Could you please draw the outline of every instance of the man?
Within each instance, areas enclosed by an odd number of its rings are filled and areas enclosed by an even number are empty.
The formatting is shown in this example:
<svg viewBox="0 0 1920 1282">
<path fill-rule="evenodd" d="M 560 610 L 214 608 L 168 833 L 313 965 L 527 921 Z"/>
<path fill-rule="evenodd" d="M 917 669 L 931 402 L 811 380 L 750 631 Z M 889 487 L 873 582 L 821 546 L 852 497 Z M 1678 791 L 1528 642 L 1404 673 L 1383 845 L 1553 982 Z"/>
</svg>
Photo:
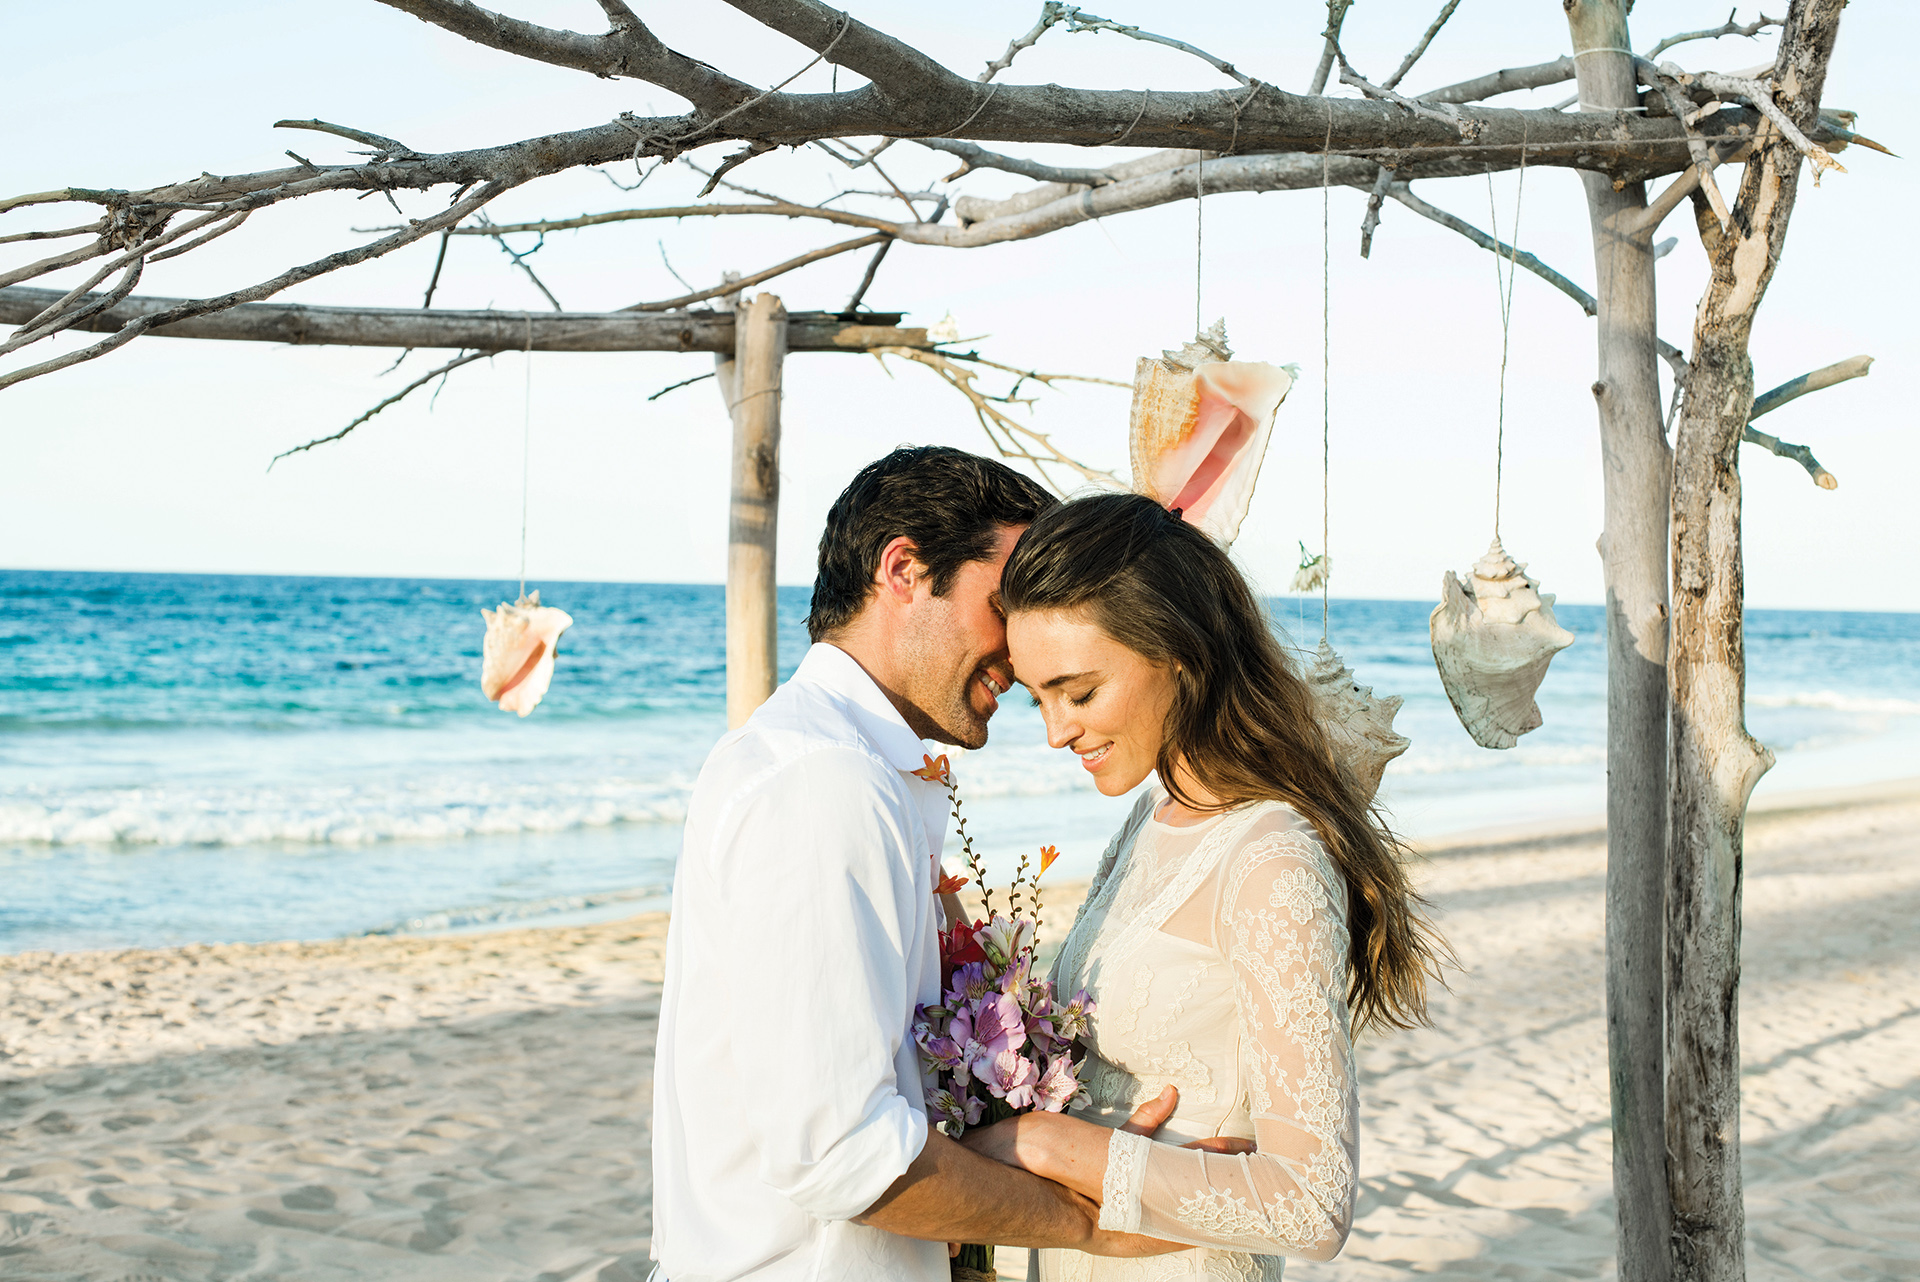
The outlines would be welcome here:
<svg viewBox="0 0 1920 1282">
<path fill-rule="evenodd" d="M 948 1241 L 1097 1248 L 1094 1206 L 1057 1185 L 975 1154 L 928 1126 L 921 1066 L 908 1029 L 916 1003 L 938 1001 L 940 915 L 933 891 L 948 813 L 946 789 L 908 773 L 923 766 L 923 738 L 977 749 L 1011 677 L 995 595 L 1002 566 L 1022 530 L 1054 500 L 1005 465 L 947 448 L 900 449 L 862 470 L 828 513 L 808 627 L 813 644 L 797 671 L 746 724 L 716 744 L 693 791 L 673 896 L 654 1098 L 654 1252 L 668 1281 L 945 1282 Z"/>
</svg>

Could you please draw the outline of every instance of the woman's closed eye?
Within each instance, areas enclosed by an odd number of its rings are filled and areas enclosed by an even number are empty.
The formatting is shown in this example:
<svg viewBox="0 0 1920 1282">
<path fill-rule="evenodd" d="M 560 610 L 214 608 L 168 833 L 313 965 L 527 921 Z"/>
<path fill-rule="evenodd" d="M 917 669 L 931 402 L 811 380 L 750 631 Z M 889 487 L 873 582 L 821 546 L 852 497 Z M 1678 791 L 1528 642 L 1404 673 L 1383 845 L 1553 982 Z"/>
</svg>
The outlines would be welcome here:
<svg viewBox="0 0 1920 1282">
<path fill-rule="evenodd" d="M 1096 686 L 1088 688 L 1084 693 L 1077 695 L 1068 694 L 1067 702 L 1072 705 L 1078 707 L 1088 704 L 1100 688 Z"/>
</svg>

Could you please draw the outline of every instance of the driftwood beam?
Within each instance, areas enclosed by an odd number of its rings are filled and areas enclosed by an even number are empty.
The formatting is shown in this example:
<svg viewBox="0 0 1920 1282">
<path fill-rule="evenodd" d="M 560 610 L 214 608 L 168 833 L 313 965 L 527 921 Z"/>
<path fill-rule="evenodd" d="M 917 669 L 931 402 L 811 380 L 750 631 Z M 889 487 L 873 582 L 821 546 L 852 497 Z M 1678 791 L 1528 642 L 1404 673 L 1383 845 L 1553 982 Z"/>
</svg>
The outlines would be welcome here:
<svg viewBox="0 0 1920 1282">
<path fill-rule="evenodd" d="M 726 312 L 692 311 L 679 313 L 466 311 L 336 307 L 265 303 L 244 305 L 184 320 L 152 331 L 155 336 L 374 347 L 595 352 L 638 351 L 733 352 L 736 340 L 734 315 Z M 900 313 L 861 313 L 856 321 L 826 312 L 798 312 L 788 317 L 788 351 L 864 351 L 877 347 L 931 348 L 924 328 L 899 328 Z M 80 330 L 115 331 L 137 317 L 171 309 L 183 299 L 132 296 L 73 327 Z M 22 325 L 64 295 L 57 290 L 16 287 L 0 290 L 0 323 Z"/>
</svg>

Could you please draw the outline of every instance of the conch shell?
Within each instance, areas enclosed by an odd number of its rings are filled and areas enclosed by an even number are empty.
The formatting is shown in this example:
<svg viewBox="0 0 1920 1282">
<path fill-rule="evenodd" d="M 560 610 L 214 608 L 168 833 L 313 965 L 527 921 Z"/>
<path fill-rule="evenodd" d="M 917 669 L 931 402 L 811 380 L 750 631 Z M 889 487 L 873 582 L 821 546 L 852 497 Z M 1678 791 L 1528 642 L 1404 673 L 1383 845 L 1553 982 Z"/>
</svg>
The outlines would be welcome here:
<svg viewBox="0 0 1920 1282">
<path fill-rule="evenodd" d="M 1130 425 L 1130 452 L 1134 490 L 1175 509 L 1223 546 L 1231 544 L 1246 514 L 1277 410 L 1294 381 L 1286 369 L 1269 364 L 1231 361 L 1223 320 L 1177 351 L 1165 351 L 1161 358 L 1142 357 L 1137 362 Z"/>
<path fill-rule="evenodd" d="M 1393 730 L 1392 723 L 1404 700 L 1401 696 L 1374 697 L 1371 687 L 1359 686 L 1342 660 L 1323 637 L 1306 676 L 1317 716 L 1331 743 L 1336 761 L 1349 769 L 1369 800 L 1377 793 L 1387 763 L 1407 750 L 1411 740 Z"/>
<path fill-rule="evenodd" d="M 1464 584 L 1449 570 L 1444 576 L 1441 601 L 1429 618 L 1434 657 L 1446 692 L 1464 727 L 1480 746 L 1501 749 L 1513 747 L 1519 736 L 1539 727 L 1543 721 L 1534 697 L 1553 655 L 1575 641 L 1574 634 L 1559 626 L 1553 612 L 1554 595 L 1538 593 L 1538 583 L 1525 575 L 1524 566 L 1513 561 L 1496 536 L 1487 554 L 1476 563 Z"/>
<path fill-rule="evenodd" d="M 497 611 L 481 610 L 487 626 L 483 644 L 482 690 L 488 699 L 524 718 L 540 703 L 553 677 L 556 639 L 574 622 L 562 609 L 541 606 L 537 589 L 512 605 L 502 602 Z"/>
</svg>

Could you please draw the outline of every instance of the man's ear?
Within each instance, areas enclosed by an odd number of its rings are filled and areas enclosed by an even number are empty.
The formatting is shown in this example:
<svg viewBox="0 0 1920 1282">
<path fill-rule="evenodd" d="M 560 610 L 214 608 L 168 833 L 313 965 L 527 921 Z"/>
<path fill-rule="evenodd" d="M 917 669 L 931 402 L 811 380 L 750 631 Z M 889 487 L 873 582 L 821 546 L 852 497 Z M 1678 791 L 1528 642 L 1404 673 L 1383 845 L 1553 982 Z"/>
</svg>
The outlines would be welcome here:
<svg viewBox="0 0 1920 1282">
<path fill-rule="evenodd" d="M 882 596 L 902 604 L 910 602 L 914 597 L 918 587 L 927 578 L 927 571 L 918 558 L 916 545 L 907 536 L 897 536 L 883 548 L 876 572 L 876 588 Z"/>
</svg>

